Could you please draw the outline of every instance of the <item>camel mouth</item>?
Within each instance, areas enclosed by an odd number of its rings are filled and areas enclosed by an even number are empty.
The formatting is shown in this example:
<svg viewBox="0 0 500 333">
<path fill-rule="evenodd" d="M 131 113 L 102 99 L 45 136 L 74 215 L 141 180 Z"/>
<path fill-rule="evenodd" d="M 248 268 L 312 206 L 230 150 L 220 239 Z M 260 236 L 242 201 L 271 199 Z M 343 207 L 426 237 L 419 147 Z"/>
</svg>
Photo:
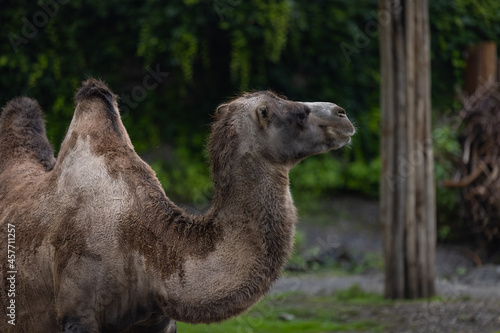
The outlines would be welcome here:
<svg viewBox="0 0 500 333">
<path fill-rule="evenodd" d="M 340 131 L 331 126 L 327 126 L 325 130 L 329 148 L 332 149 L 337 149 L 341 148 L 350 144 L 352 140 L 352 136 L 357 132 L 354 128 L 348 130 L 344 130 Z"/>
<path fill-rule="evenodd" d="M 339 131 L 331 126 L 329 126 L 326 128 L 326 132 L 330 138 L 337 139 L 348 139 L 350 140 L 351 138 L 356 132 L 355 128 L 353 128 L 349 131 Z"/>
</svg>

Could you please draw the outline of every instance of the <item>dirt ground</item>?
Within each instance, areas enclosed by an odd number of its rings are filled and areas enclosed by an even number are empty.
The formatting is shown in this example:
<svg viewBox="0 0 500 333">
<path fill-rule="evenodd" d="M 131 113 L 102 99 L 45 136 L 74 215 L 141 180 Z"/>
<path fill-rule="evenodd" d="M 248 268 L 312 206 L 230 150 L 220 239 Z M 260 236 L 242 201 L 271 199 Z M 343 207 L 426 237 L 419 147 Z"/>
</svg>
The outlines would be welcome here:
<svg viewBox="0 0 500 333">
<path fill-rule="evenodd" d="M 438 297 L 429 302 L 423 300 L 394 302 L 389 305 L 365 306 L 360 305 L 351 311 L 351 320 L 366 319 L 381 323 L 388 328 L 387 332 L 402 333 L 411 332 L 434 333 L 462 332 L 467 333 L 500 333 L 500 265 L 488 264 L 477 266 L 472 259 L 474 250 L 465 245 L 438 245 L 436 256 L 436 288 Z M 307 216 L 302 216 L 298 228 L 304 233 L 303 251 L 306 255 L 313 249 L 315 253 L 328 252 L 332 249 L 340 249 L 348 256 L 350 261 L 376 260 L 382 257 L 382 243 L 378 215 L 378 202 L 349 196 L 344 196 L 331 201 L 322 209 Z M 282 277 L 274 286 L 272 292 L 299 291 L 311 295 L 329 295 L 340 289 L 345 289 L 357 283 L 363 290 L 383 294 L 384 277 L 381 270 L 374 267 L 359 273 L 321 275 L 306 273 Z"/>
</svg>

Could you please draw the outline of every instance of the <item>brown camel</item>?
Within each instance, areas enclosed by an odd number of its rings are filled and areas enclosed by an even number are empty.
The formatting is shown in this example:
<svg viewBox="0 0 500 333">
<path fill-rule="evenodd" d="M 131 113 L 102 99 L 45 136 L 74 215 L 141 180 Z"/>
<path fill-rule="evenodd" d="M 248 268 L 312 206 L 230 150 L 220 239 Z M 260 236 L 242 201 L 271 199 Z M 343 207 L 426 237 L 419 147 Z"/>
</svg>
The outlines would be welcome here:
<svg viewBox="0 0 500 333">
<path fill-rule="evenodd" d="M 312 103 L 292 102 L 267 91 L 245 94 L 217 108 L 208 145 L 215 191 L 211 208 L 202 216 L 192 216 L 169 200 L 152 170 L 135 152 L 120 118 L 115 95 L 100 81 L 89 78 L 77 92 L 75 113 L 56 160 L 46 135 L 41 110 L 36 102 L 28 98 L 15 98 L 6 105 L 0 118 L 0 206 L 2 281 L 1 305 L 4 312 L 0 324 L 0 332 L 175 332 L 175 322 L 208 323 L 220 321 L 239 314 L 254 304 L 266 293 L 279 274 L 291 250 L 296 213 L 289 190 L 288 171 L 306 156 L 344 147 L 355 132 L 343 109 L 332 103 Z"/>
</svg>

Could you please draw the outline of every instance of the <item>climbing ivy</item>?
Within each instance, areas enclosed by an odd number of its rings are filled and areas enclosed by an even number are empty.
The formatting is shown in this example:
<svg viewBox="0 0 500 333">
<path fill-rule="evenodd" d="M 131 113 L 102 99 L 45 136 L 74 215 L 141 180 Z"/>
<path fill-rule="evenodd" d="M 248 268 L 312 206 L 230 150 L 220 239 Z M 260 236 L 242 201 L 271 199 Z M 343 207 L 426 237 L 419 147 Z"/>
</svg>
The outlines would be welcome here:
<svg viewBox="0 0 500 333">
<path fill-rule="evenodd" d="M 243 90 L 270 88 L 295 100 L 319 100 L 332 101 L 344 107 L 359 128 L 350 149 L 303 164 L 295 175 L 297 181 L 293 188 L 321 196 L 337 186 L 376 195 L 379 162 L 379 56 L 377 27 L 379 20 L 376 0 L 256 0 L 252 1 L 234 0 L 118 0 L 58 0 L 24 1 L 2 0 L 0 14 L 3 36 L 0 45 L 0 105 L 17 95 L 37 97 L 47 116 L 49 136 L 57 149 L 73 114 L 72 96 L 82 80 L 91 75 L 104 79 L 120 97 L 122 117 L 137 150 L 142 153 L 166 146 L 168 152 L 151 159 L 171 159 L 168 163 L 155 164 L 160 171 L 166 165 L 189 171 L 170 174 L 180 179 L 192 176 L 196 169 L 187 166 L 198 162 L 203 150 L 213 111 L 227 96 L 233 96 Z M 496 0 L 434 0 L 429 2 L 432 34 L 433 101 L 436 119 L 440 111 L 458 107 L 455 86 L 461 86 L 465 61 L 464 55 L 468 46 L 481 40 L 490 39 L 500 43 L 500 2 Z M 144 79 L 159 71 L 163 76 L 148 80 L 146 88 Z M 209 182 L 206 173 L 193 183 Z M 335 169 L 341 177 L 325 175 Z"/>
</svg>

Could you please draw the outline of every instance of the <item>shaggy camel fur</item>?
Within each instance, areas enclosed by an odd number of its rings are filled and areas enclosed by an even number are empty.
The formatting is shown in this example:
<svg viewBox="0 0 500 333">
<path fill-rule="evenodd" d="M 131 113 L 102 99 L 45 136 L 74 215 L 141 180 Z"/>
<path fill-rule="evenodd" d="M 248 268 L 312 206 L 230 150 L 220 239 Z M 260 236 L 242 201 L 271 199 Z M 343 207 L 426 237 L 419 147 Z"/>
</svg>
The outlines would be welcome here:
<svg viewBox="0 0 500 333">
<path fill-rule="evenodd" d="M 120 118 L 115 96 L 102 81 L 88 79 L 77 92 L 75 113 L 56 160 L 46 136 L 41 110 L 36 102 L 28 98 L 15 98 L 6 105 L 0 118 L 0 176 L 1 276 L 4 286 L 0 298 L 4 314 L 0 322 L 0 332 L 175 332 L 175 320 L 193 323 L 217 322 L 239 314 L 259 300 L 278 276 L 291 250 L 296 213 L 289 190 L 288 173 L 292 166 L 309 155 L 339 148 L 349 142 L 354 130 L 343 109 L 332 103 L 312 103 L 292 102 L 266 91 L 243 95 L 217 109 L 208 146 L 215 190 L 212 206 L 204 216 L 193 216 L 178 207 L 167 198 L 153 171 L 135 152 Z M 7 258 L 9 244 L 12 250 Z"/>
</svg>

